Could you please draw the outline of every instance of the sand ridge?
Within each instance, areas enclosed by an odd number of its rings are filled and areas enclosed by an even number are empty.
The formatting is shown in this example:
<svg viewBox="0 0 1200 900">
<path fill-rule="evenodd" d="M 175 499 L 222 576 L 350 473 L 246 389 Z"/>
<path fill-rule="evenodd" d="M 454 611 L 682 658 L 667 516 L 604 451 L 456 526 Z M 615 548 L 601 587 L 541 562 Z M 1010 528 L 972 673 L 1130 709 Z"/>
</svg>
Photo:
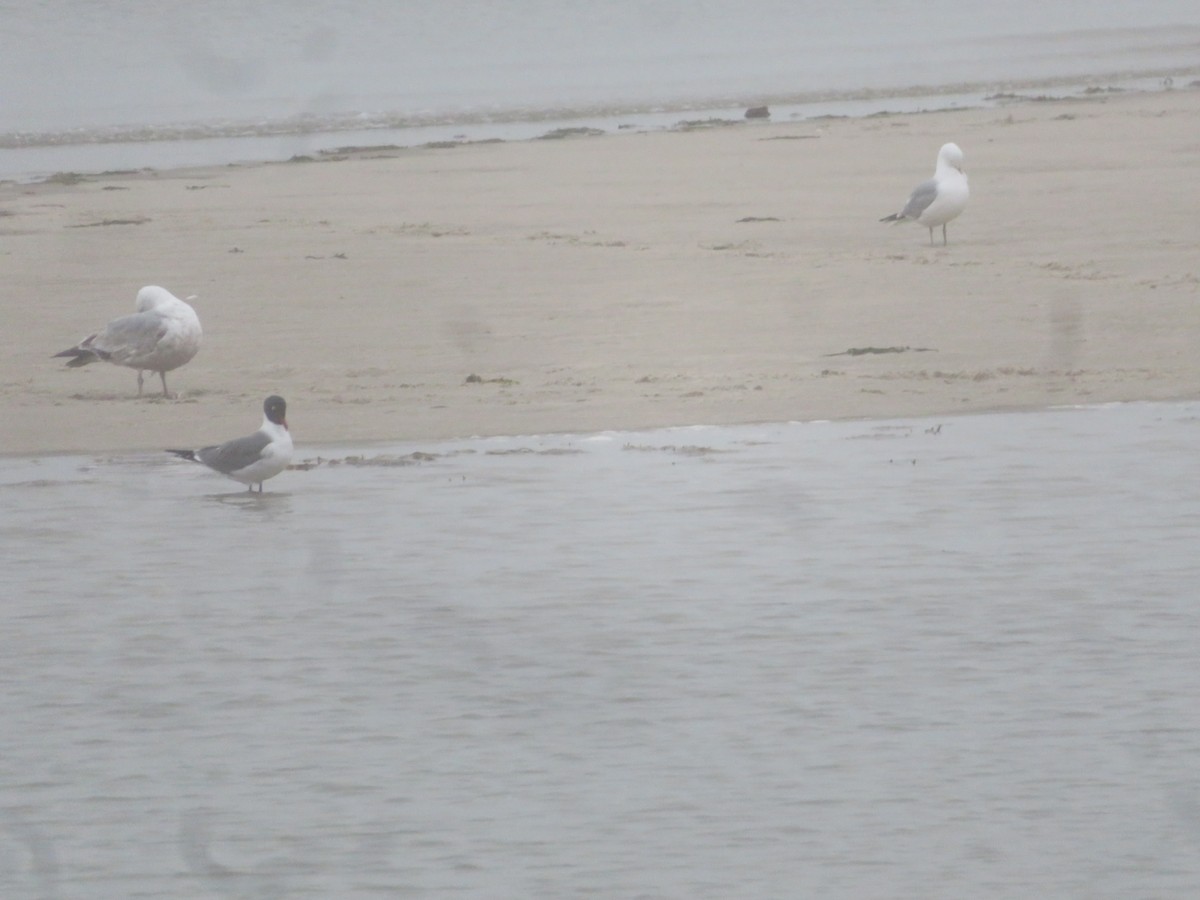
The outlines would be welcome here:
<svg viewBox="0 0 1200 900">
<path fill-rule="evenodd" d="M 0 184 L 0 310 L 0 452 L 85 452 L 197 445 L 241 433 L 256 423 L 263 396 L 283 394 L 298 445 L 808 419 L 929 415 L 1115 400 L 1195 398 L 1200 392 L 1196 337 L 1200 330 L 1200 91 L 1194 88 L 982 109 L 518 142 L 350 152 L 297 162 L 89 176 L 34 185 Z M 144 284 L 160 284 L 181 297 L 192 295 L 206 334 L 199 356 L 171 377 L 180 399 L 136 398 L 135 373 L 109 365 L 69 371 L 49 356 L 131 309 Z M 949 230 L 949 247 L 930 247 L 925 228 L 879 224 L 932 169 L 937 148 L 952 139 L 964 149 L 973 198 Z"/>
</svg>

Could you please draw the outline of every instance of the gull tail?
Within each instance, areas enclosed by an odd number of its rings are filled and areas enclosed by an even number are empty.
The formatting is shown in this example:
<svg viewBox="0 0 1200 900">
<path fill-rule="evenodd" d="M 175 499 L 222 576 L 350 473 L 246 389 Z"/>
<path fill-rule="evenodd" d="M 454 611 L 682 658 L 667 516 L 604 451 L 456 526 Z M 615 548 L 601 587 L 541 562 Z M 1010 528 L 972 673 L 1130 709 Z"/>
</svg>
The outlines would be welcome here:
<svg viewBox="0 0 1200 900">
<path fill-rule="evenodd" d="M 73 357 L 67 363 L 67 367 L 81 367 L 108 357 L 107 355 L 93 349 L 81 346 L 77 346 L 55 354 L 52 358 L 67 357 Z"/>
<path fill-rule="evenodd" d="M 173 454 L 183 459 L 195 462 L 200 462 L 194 450 L 168 449 L 164 451 Z"/>
<path fill-rule="evenodd" d="M 112 355 L 91 345 L 97 335 L 92 334 L 73 347 L 55 354 L 52 358 L 67 357 L 74 357 L 67 363 L 67 367 L 80 367 L 99 360 L 109 360 Z"/>
</svg>

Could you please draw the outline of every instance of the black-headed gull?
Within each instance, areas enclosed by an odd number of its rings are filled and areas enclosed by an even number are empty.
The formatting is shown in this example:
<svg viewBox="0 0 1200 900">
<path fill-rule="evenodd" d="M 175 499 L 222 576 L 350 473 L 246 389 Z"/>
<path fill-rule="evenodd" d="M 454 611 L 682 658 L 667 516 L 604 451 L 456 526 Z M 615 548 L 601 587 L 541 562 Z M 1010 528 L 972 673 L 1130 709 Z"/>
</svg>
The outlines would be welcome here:
<svg viewBox="0 0 1200 900">
<path fill-rule="evenodd" d="M 162 380 L 164 396 L 169 396 L 165 374 L 185 364 L 195 356 L 200 346 L 202 335 L 201 326 L 195 309 L 160 286 L 144 286 L 137 294 L 136 313 L 112 320 L 103 330 L 87 337 L 74 347 L 58 353 L 54 357 L 71 357 L 67 367 L 80 367 L 100 360 L 135 369 L 138 374 L 138 396 L 143 394 L 143 370 L 158 372 Z"/>
<path fill-rule="evenodd" d="M 292 460 L 293 444 L 286 420 L 286 401 L 281 397 L 272 395 L 263 402 L 264 418 L 260 429 L 253 434 L 223 443 L 194 450 L 168 449 L 169 453 L 207 466 L 215 471 L 247 485 L 251 492 L 258 483 L 261 494 L 264 481 L 282 472 Z"/>
<path fill-rule="evenodd" d="M 918 185 L 901 211 L 880 220 L 886 222 L 914 221 L 929 228 L 931 246 L 934 242 L 933 233 L 935 227 L 942 226 L 944 246 L 947 241 L 945 225 L 963 212 L 969 197 L 968 178 L 963 170 L 964 158 L 962 150 L 954 143 L 946 143 L 939 149 L 934 177 Z"/>
</svg>

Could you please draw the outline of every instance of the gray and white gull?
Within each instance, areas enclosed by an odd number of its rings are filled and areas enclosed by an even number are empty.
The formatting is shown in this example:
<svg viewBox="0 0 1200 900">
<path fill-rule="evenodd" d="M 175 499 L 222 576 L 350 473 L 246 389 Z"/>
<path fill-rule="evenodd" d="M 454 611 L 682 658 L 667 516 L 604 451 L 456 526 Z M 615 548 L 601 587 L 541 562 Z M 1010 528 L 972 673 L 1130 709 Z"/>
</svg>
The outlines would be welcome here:
<svg viewBox="0 0 1200 900">
<path fill-rule="evenodd" d="M 292 458 L 293 444 L 286 420 L 286 402 L 281 396 L 272 395 L 263 402 L 264 416 L 260 429 L 254 434 L 194 450 L 170 449 L 166 451 L 182 458 L 203 464 L 221 474 L 247 485 L 250 491 L 254 491 L 254 484 L 259 484 L 259 494 L 263 489 L 263 482 L 286 469 Z"/>
<path fill-rule="evenodd" d="M 963 168 L 965 156 L 956 143 L 946 143 L 939 149 L 934 176 L 918 185 L 901 211 L 881 219 L 882 222 L 912 221 L 929 228 L 931 246 L 934 242 L 934 228 L 940 225 L 943 233 L 943 245 L 947 243 L 946 224 L 960 215 L 964 210 L 969 198 L 968 180 Z"/>
<path fill-rule="evenodd" d="M 158 372 L 162 381 L 164 396 L 169 397 L 165 374 L 191 361 L 200 348 L 202 331 L 198 316 L 190 305 L 160 286 L 145 286 L 137 292 L 136 313 L 112 320 L 103 330 L 88 336 L 75 346 L 53 355 L 57 357 L 71 357 L 67 367 L 81 367 L 97 361 L 103 361 L 137 370 L 138 396 L 143 394 L 143 371 Z"/>
</svg>

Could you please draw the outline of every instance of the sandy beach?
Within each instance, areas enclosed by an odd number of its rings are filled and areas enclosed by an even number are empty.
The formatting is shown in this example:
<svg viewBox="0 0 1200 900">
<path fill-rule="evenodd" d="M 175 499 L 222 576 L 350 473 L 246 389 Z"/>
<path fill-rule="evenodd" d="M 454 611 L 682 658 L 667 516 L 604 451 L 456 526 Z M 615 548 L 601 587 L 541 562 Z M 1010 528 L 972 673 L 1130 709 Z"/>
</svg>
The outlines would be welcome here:
<svg viewBox="0 0 1200 900">
<path fill-rule="evenodd" d="M 1179 90 L 922 114 L 751 124 L 666 132 L 339 153 L 309 161 L 178 171 L 96 175 L 32 185 L 0 184 L 0 422 L 0 451 L 11 454 L 114 451 L 200 445 L 254 430 L 266 394 L 283 394 L 300 454 L 321 444 L 813 419 L 932 415 L 1065 404 L 1200 397 L 1200 89 Z M 193 362 L 167 376 L 177 400 L 136 396 L 135 372 L 107 364 L 72 370 L 50 356 L 132 308 L 138 287 L 155 283 L 193 301 L 205 329 L 204 345 Z M 949 225 L 949 246 L 930 246 L 924 227 L 880 224 L 932 170 L 938 147 L 951 139 L 963 147 L 973 196 L 965 214 Z"/>
</svg>

